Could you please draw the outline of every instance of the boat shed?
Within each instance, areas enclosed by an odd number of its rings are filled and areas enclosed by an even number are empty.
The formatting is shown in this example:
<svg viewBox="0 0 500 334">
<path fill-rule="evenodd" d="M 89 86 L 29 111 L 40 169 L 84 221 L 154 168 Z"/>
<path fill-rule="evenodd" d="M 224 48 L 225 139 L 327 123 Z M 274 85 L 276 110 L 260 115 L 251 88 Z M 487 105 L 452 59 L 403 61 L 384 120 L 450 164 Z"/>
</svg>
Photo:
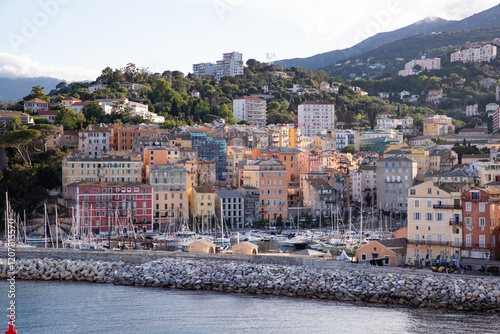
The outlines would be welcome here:
<svg viewBox="0 0 500 334">
<path fill-rule="evenodd" d="M 255 244 L 247 241 L 245 241 L 237 244 L 233 246 L 232 247 L 233 254 L 244 255 L 257 255 L 258 253 L 258 245 Z"/>
<path fill-rule="evenodd" d="M 215 250 L 216 246 L 214 243 L 207 240 L 199 240 L 189 245 L 189 252 L 194 253 L 215 253 Z"/>
<path fill-rule="evenodd" d="M 407 242 L 405 238 L 399 238 L 397 239 L 392 239 L 373 241 L 356 250 L 355 258 L 360 263 L 364 263 L 368 262 L 373 265 L 398 266 L 403 264 L 406 253 L 406 248 Z"/>
</svg>

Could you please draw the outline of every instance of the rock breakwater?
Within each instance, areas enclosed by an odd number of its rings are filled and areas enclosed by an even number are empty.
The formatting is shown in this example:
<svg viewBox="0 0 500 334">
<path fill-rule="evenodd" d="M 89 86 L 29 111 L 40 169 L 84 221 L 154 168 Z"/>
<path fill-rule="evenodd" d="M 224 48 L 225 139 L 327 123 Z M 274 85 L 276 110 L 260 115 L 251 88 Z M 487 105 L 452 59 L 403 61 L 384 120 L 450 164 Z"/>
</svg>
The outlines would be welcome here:
<svg viewBox="0 0 500 334">
<path fill-rule="evenodd" d="M 21 279 L 64 280 L 82 280 L 101 283 L 199 290 L 208 290 L 238 293 L 267 294 L 348 301 L 363 301 L 373 303 L 398 304 L 419 307 L 447 308 L 460 310 L 495 311 L 500 312 L 500 278 L 469 278 L 451 275 L 397 274 L 327 269 L 323 270 L 301 266 L 284 266 L 219 260 L 172 258 L 167 258 L 138 265 L 119 262 L 57 260 L 46 258 L 44 259 L 23 259 L 16 261 L 17 277 Z M 7 278 L 7 260 L 1 259 L 0 264 L 0 275 Z"/>
</svg>

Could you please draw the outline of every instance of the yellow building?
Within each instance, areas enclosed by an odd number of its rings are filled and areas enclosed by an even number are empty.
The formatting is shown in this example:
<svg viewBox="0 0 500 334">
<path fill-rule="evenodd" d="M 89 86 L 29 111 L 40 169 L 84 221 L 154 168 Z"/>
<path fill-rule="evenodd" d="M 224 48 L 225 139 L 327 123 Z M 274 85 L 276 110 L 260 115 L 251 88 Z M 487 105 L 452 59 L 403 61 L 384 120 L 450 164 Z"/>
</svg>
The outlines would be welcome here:
<svg viewBox="0 0 500 334">
<path fill-rule="evenodd" d="M 143 172 L 143 164 L 141 155 L 124 151 L 111 151 L 106 154 L 98 155 L 71 155 L 65 156 L 62 162 L 62 184 L 63 196 L 65 196 L 67 185 L 83 180 L 101 182 L 142 182 Z"/>
<path fill-rule="evenodd" d="M 449 260 L 451 257 L 456 258 L 459 254 L 462 241 L 462 211 L 461 194 L 470 188 L 469 184 L 465 183 L 451 182 L 442 182 L 428 181 L 410 188 L 408 198 L 408 235 L 407 264 L 411 264 L 420 263 L 425 265 L 425 260 L 427 257 L 430 263 L 440 255 L 441 260 Z"/>
<path fill-rule="evenodd" d="M 153 212 L 155 227 L 161 231 L 165 231 L 165 224 L 174 222 L 179 223 L 189 218 L 189 204 L 187 190 L 187 171 L 182 167 L 169 164 L 158 164 L 154 165 L 146 166 L 146 182 L 153 187 Z"/>
<path fill-rule="evenodd" d="M 417 162 L 417 181 L 424 181 L 424 175 L 429 171 L 430 167 L 430 162 L 429 151 L 421 149 L 416 149 L 412 147 L 405 143 L 394 145 L 387 148 L 387 149 L 384 153 L 384 157 L 391 156 L 404 156 Z"/>
<path fill-rule="evenodd" d="M 175 133 L 169 136 L 169 138 L 171 147 L 175 147 L 179 148 L 183 147 L 192 148 L 192 142 L 191 135 L 188 133 Z"/>
<path fill-rule="evenodd" d="M 300 147 L 300 143 L 301 133 L 299 128 L 295 126 L 294 127 L 290 127 L 290 148 L 296 148 Z"/>
<path fill-rule="evenodd" d="M 216 194 L 211 188 L 200 186 L 188 188 L 189 209 L 189 213 L 191 217 L 196 217 L 202 219 L 206 221 L 215 215 L 215 206 Z"/>
<path fill-rule="evenodd" d="M 232 187 L 237 188 L 239 187 L 238 172 L 238 165 L 240 161 L 245 160 L 245 148 L 241 146 L 228 146 L 226 153 L 226 165 L 227 181 Z"/>
<path fill-rule="evenodd" d="M 273 124 L 267 126 L 267 130 L 269 134 L 269 146 L 280 147 L 290 147 L 290 126 L 285 124 L 281 124 L 277 125 Z"/>
</svg>

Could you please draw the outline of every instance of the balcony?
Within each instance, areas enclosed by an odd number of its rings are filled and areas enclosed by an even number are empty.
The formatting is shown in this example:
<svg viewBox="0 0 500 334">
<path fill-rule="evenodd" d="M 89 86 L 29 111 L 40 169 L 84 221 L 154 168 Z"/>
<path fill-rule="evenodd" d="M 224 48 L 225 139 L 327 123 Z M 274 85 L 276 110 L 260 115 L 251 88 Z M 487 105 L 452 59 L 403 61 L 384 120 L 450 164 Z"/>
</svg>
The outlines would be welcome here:
<svg viewBox="0 0 500 334">
<path fill-rule="evenodd" d="M 448 241 L 428 240 L 423 239 L 417 240 L 410 240 L 412 239 L 408 240 L 408 244 L 421 245 L 430 245 L 443 246 L 447 246 L 460 247 L 460 243 L 459 245 L 456 245 L 454 241 Z"/>
<path fill-rule="evenodd" d="M 460 219 L 455 219 L 451 218 L 449 222 L 449 225 L 452 226 L 462 226 L 462 220 Z"/>
<path fill-rule="evenodd" d="M 433 207 L 435 209 L 453 209 L 460 210 L 462 209 L 462 205 L 460 204 L 434 204 Z"/>
</svg>

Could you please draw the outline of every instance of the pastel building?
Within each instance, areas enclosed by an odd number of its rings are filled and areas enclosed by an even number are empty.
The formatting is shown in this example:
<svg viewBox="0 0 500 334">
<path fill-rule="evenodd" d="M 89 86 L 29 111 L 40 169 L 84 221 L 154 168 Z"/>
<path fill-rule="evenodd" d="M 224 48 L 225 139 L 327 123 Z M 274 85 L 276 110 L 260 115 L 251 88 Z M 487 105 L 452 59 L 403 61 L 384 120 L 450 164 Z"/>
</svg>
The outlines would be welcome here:
<svg viewBox="0 0 500 334">
<path fill-rule="evenodd" d="M 36 98 L 25 102 L 24 105 L 24 111 L 28 111 L 30 109 L 34 111 L 36 113 L 38 113 L 43 110 L 48 110 L 49 108 L 49 106 L 47 102 L 43 100 Z"/>
<path fill-rule="evenodd" d="M 85 130 L 81 130 L 79 133 L 79 142 L 78 144 L 80 153 L 86 155 L 98 155 L 107 153 L 111 148 L 112 141 L 113 127 L 109 127 L 103 124 L 92 124 L 87 126 Z"/>
<path fill-rule="evenodd" d="M 461 256 L 463 258 L 490 260 L 496 261 L 500 260 L 500 205 L 498 204 L 500 200 L 500 187 L 493 187 L 481 188 L 475 187 L 462 194 L 462 200 L 463 220 L 462 224 L 463 236 Z"/>
<path fill-rule="evenodd" d="M 264 127 L 267 123 L 266 114 L 267 112 L 266 107 L 267 103 L 266 100 L 260 98 L 248 96 L 244 96 L 233 100 L 233 116 L 238 120 L 243 120 L 248 121 L 251 125 L 256 126 Z"/>
<path fill-rule="evenodd" d="M 149 233 L 153 232 L 152 187 L 148 185 L 136 182 L 107 182 L 81 181 L 67 186 L 67 193 L 66 197 L 69 209 L 73 216 L 78 218 L 79 222 L 75 227 L 79 229 L 78 233 L 106 234 L 115 231 L 126 235 L 131 232 Z"/>
<path fill-rule="evenodd" d="M 62 163 L 62 188 L 64 195 L 69 184 L 81 181 L 110 182 L 130 182 L 137 183 L 142 181 L 143 167 L 142 159 L 140 154 L 134 154 L 127 152 L 114 151 L 107 154 L 95 155 L 69 155 L 64 157 Z"/>
</svg>

